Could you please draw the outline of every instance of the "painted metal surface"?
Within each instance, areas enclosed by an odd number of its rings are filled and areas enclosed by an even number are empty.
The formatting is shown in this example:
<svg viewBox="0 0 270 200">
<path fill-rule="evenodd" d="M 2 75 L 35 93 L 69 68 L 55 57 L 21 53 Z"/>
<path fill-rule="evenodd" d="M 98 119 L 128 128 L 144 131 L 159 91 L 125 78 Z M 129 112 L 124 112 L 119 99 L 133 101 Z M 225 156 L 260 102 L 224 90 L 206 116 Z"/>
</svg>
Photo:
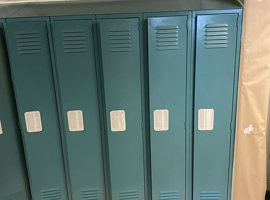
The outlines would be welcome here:
<svg viewBox="0 0 270 200">
<path fill-rule="evenodd" d="M 74 15 L 89 14 L 114 14 L 128 13 L 153 12 L 164 12 L 202 10 L 224 10 L 237 9 L 241 8 L 238 2 L 233 0 L 188 0 L 184 1 L 178 0 L 172 0 L 168 1 L 160 0 L 102 0 L 67 0 L 59 0 L 55 1 L 41 0 L 37 1 L 33 0 L 25 1 L 27 0 L 3 0 L 0 4 L 0 17 L 23 17 L 46 16 Z"/>
<path fill-rule="evenodd" d="M 185 199 L 185 188 L 186 182 L 185 178 L 186 172 L 185 168 L 186 166 L 185 160 L 186 154 L 186 134 L 185 130 L 186 106 L 187 57 L 188 41 L 187 16 L 172 16 L 168 17 L 154 17 L 148 18 L 148 39 L 149 71 L 149 88 L 150 110 L 151 158 L 152 184 L 152 199 Z M 164 109 L 168 110 L 168 129 L 164 131 L 156 131 L 154 127 L 155 118 L 154 113 L 160 109 Z"/>
<path fill-rule="evenodd" d="M 12 90 L 6 47 L 5 46 L 5 40 L 3 34 L 3 28 L 1 23 L 0 26 L 0 97 L 1 95 L 0 102 L 0 153 L 1 162 L 0 173 L 0 199 L 5 200 L 13 199 L 30 200 L 29 187 L 28 181 L 25 161 L 23 153 L 22 141 L 19 128 L 17 123 L 18 121 L 14 96 Z"/>
<path fill-rule="evenodd" d="M 67 199 L 66 183 L 62 155 L 60 134 L 58 121 L 54 87 L 51 66 L 50 50 L 47 24 L 48 22 L 46 18 L 33 19 L 23 19 L 7 20 L 6 29 L 6 33 L 8 40 L 8 46 L 13 80 L 18 111 L 26 156 L 29 177 L 31 187 L 32 197 L 34 200 L 57 199 Z M 26 129 L 25 112 L 31 112 L 33 111 L 39 111 L 41 116 L 42 131 L 29 133 Z M 35 129 L 35 119 L 31 123 Z"/>
<path fill-rule="evenodd" d="M 95 55 L 93 31 L 93 19 L 89 18 L 70 18 L 66 19 L 60 18 L 53 18 L 52 22 L 53 44 L 54 42 L 57 78 L 61 111 L 61 115 L 63 120 L 66 151 L 70 180 L 72 199 L 105 199 L 101 139 L 101 135 L 99 109 L 98 94 L 97 88 Z M 83 122 L 83 129 L 76 129 L 76 125 L 80 124 L 77 113 L 81 113 Z M 68 120 L 68 114 L 73 112 L 76 114 L 72 119 Z M 72 122 L 75 129 L 69 130 Z"/>
<path fill-rule="evenodd" d="M 128 199 L 147 199 L 148 195 L 154 199 L 191 199 L 192 161 L 192 150 L 194 150 L 193 171 L 193 199 L 212 199 L 225 200 L 230 199 L 230 193 L 234 135 L 236 95 L 239 54 L 239 38 L 240 30 L 238 20 L 240 9 L 213 11 L 208 10 L 192 12 L 194 19 L 190 18 L 190 12 L 171 12 L 87 16 L 59 17 L 52 17 L 52 23 L 55 58 L 50 46 L 50 31 L 48 18 L 8 19 L 6 28 L 15 92 L 26 153 L 32 191 L 34 200 L 58 197 L 67 200 L 61 142 L 55 98 L 54 84 L 55 84 L 59 115 L 62 128 L 63 150 L 65 155 L 66 173 L 70 189 L 71 199 L 89 198 Z M 214 123 L 213 130 L 198 130 L 198 109 L 214 109 Z M 25 125 L 24 112 L 40 111 L 42 127 L 29 127 L 43 131 L 28 133 Z M 153 112 L 157 110 L 168 116 L 168 126 L 154 128 Z M 194 135 L 192 135 L 193 125 L 193 61 L 195 66 L 194 123 Z M 99 44 L 94 36 L 96 23 L 99 29 Z M 95 52 L 95 47 L 100 50 L 100 58 Z M 68 115 L 71 111 L 70 119 L 75 123 L 70 125 Z M 55 66 L 53 75 L 51 60 Z M 104 113 L 98 113 L 102 106 Z M 144 16 L 143 22 L 138 16 Z M 151 184 L 144 183 L 151 179 Z M 192 37 L 194 44 L 190 45 Z M 149 107 L 147 102 L 149 93 Z"/>
<path fill-rule="evenodd" d="M 141 76 L 140 57 L 140 50 L 139 23 L 138 18 L 127 18 L 125 19 L 99 19 L 99 25 L 100 33 L 103 80 L 107 126 L 110 171 L 112 199 L 144 199 L 144 170 L 143 147 L 142 114 Z M 111 122 L 123 122 L 119 119 L 124 119 L 126 126 L 122 131 L 111 131 Z M 125 115 L 120 118 L 111 119 L 110 116 L 111 111 L 120 111 L 124 111 Z"/>
<path fill-rule="evenodd" d="M 236 64 L 237 37 L 238 33 L 238 14 L 199 14 L 196 19 L 196 40 L 195 87 L 194 123 L 194 166 L 193 189 L 193 199 L 205 199 L 209 198 L 221 200 L 230 199 L 227 194 L 229 179 L 230 157 L 231 139 L 234 135 L 234 130 L 232 130 L 232 123 L 234 123 L 233 109 L 234 95 L 234 85 L 235 71 L 238 67 Z M 199 109 L 214 109 L 214 126 L 213 130 L 206 130 L 202 131 L 198 130 L 198 113 Z"/>
</svg>

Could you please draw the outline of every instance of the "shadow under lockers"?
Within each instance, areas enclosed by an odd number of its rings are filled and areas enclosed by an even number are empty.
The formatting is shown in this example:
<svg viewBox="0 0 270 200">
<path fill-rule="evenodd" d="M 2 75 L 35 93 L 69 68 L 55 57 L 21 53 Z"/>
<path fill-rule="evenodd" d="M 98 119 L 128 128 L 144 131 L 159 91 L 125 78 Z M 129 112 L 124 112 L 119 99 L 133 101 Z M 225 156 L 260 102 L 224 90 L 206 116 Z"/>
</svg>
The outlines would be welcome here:
<svg viewBox="0 0 270 200">
<path fill-rule="evenodd" d="M 122 15 L 109 15 L 39 18 L 6 19 L 6 28 L 8 46 L 17 104 L 24 141 L 28 171 L 33 199 L 38 200 L 71 199 L 75 200 L 116 199 L 126 200 L 133 199 L 185 199 L 204 200 L 208 199 L 221 200 L 230 199 L 230 173 L 234 130 L 235 100 L 238 67 L 240 23 L 241 10 L 234 10 L 229 13 L 209 12 L 193 12 L 153 13 Z M 193 142 L 194 138 L 194 150 L 192 155 Z"/>
</svg>

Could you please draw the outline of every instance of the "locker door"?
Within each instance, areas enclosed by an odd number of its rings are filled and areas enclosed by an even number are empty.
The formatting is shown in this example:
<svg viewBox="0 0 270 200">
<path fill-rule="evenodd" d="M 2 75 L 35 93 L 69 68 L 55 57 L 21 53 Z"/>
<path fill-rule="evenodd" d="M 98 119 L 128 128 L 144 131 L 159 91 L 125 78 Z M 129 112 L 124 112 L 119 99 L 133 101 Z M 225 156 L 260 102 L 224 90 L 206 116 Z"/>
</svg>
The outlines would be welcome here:
<svg viewBox="0 0 270 200">
<path fill-rule="evenodd" d="M 186 92 L 187 40 L 187 16 L 177 16 L 175 17 L 154 17 L 148 19 L 149 77 L 150 120 L 151 134 L 151 160 L 152 182 L 152 195 L 154 200 L 161 199 L 185 199 L 185 119 L 186 97 Z"/>
<path fill-rule="evenodd" d="M 0 199 L 3 200 L 15 199 L 26 200 L 30 200 L 29 191 L 29 187 L 24 157 L 23 153 L 22 144 L 20 133 L 17 122 L 16 107 L 11 87 L 11 83 L 9 75 L 7 54 L 5 46 L 5 41 L 3 35 L 2 24 L 0 24 L 0 156 L 1 160 L 0 175 Z"/>
<path fill-rule="evenodd" d="M 59 91 L 65 138 L 72 194 L 73 199 L 86 199 L 91 198 L 104 199 L 104 183 L 102 159 L 100 123 L 95 64 L 95 59 L 92 26 L 92 21 L 89 19 L 85 20 L 54 20 L 52 23 L 54 44 L 56 56 L 56 61 L 57 79 L 59 87 Z"/>
<path fill-rule="evenodd" d="M 217 15 L 197 15 L 196 47 L 195 86 L 194 133 L 194 200 L 201 199 L 214 199 L 223 200 L 227 199 L 227 192 L 230 144 L 230 137 L 233 137 L 234 133 L 231 127 L 233 100 L 233 91 L 235 66 L 237 27 L 237 14 L 221 14 Z"/>
<path fill-rule="evenodd" d="M 100 33 L 102 56 L 103 75 L 106 110 L 107 128 L 111 182 L 112 195 L 112 199 L 144 199 L 144 178 L 143 149 L 142 116 L 140 70 L 140 64 L 138 18 L 130 18 L 128 19 L 104 19 L 100 20 Z"/>
<path fill-rule="evenodd" d="M 22 132 L 31 187 L 32 196 L 34 200 L 60 199 L 67 200 L 65 178 L 61 146 L 60 135 L 59 131 L 53 79 L 51 68 L 51 63 L 49 42 L 47 34 L 47 24 L 45 20 L 35 21 L 12 21 L 7 20 L 7 32 L 9 52 L 11 60 L 11 67 L 16 99 Z"/>
</svg>

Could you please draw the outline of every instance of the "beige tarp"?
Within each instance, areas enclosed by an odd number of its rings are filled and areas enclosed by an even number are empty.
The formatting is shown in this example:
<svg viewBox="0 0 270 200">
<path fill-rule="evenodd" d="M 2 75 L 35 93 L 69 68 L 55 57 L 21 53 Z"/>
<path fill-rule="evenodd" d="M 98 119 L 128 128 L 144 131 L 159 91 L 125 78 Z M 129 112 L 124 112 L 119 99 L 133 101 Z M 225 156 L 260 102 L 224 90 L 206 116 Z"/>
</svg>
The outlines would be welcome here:
<svg viewBox="0 0 270 200">
<path fill-rule="evenodd" d="M 270 81 L 270 0 L 246 0 L 244 4 L 244 19 L 242 41 L 240 76 L 238 100 L 238 108 L 235 156 L 233 190 L 232 194 L 233 200 L 264 200 L 266 185 L 266 131 L 268 108 Z"/>
</svg>

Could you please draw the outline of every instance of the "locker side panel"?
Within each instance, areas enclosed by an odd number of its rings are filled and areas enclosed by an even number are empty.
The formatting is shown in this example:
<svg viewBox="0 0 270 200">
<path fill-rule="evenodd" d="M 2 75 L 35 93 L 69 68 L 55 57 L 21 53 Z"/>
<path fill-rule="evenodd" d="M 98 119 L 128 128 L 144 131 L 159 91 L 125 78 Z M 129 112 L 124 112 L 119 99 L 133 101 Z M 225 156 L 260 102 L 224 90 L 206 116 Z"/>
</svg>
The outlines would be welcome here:
<svg viewBox="0 0 270 200">
<path fill-rule="evenodd" d="M 5 46 L 5 40 L 3 34 L 2 24 L 0 24 L 0 98 L 0 156 L 1 160 L 0 181 L 0 199 L 4 200 L 13 199 L 30 200 L 29 191 L 29 187 L 25 162 L 23 151 L 22 142 L 20 132 L 18 125 L 18 120 L 16 110 L 15 100 L 13 94 L 11 86 L 10 73 L 8 67 L 8 63 L 7 54 Z"/>
<path fill-rule="evenodd" d="M 233 95 L 236 49 L 237 27 L 238 14 L 220 14 L 216 15 L 197 15 L 196 46 L 195 82 L 194 137 L 194 199 L 214 199 L 223 200 L 227 199 L 227 190 L 229 163 L 230 137 L 233 137 L 234 132 L 231 129 L 232 112 L 233 102 Z"/>
<path fill-rule="evenodd" d="M 22 132 L 31 187 L 32 195 L 34 200 L 41 200 L 57 198 L 67 200 L 66 190 L 66 186 L 64 170 L 58 121 L 51 65 L 49 43 L 47 33 L 47 24 L 45 20 L 39 21 L 30 21 L 26 22 L 22 21 L 7 21 L 7 32 L 9 52 L 11 60 L 11 67 L 16 99 Z"/>
<path fill-rule="evenodd" d="M 130 18 L 128 19 L 100 19 L 100 33 L 103 73 L 104 87 L 106 110 L 109 158 L 111 181 L 112 199 L 144 199 L 144 177 L 143 148 L 142 117 L 140 64 L 138 18 Z"/>
<path fill-rule="evenodd" d="M 187 16 L 176 16 L 172 17 L 154 17 L 148 19 L 148 26 L 149 82 L 150 115 L 151 139 L 151 160 L 152 182 L 152 193 L 153 199 L 185 199 L 185 126 L 186 92 L 187 40 Z M 158 112 L 167 112 L 168 120 L 163 116 L 159 116 Z M 159 124 L 168 124 L 163 129 L 159 128 Z"/>
<path fill-rule="evenodd" d="M 67 152 L 69 171 L 71 182 L 71 186 L 73 199 L 104 199 L 104 183 L 102 159 L 101 138 L 99 110 L 95 64 L 95 59 L 92 28 L 92 22 L 89 18 L 88 20 L 69 20 L 53 21 L 52 23 L 56 62 L 57 80 L 58 84 L 63 122 L 64 126 L 65 140 Z"/>
</svg>

